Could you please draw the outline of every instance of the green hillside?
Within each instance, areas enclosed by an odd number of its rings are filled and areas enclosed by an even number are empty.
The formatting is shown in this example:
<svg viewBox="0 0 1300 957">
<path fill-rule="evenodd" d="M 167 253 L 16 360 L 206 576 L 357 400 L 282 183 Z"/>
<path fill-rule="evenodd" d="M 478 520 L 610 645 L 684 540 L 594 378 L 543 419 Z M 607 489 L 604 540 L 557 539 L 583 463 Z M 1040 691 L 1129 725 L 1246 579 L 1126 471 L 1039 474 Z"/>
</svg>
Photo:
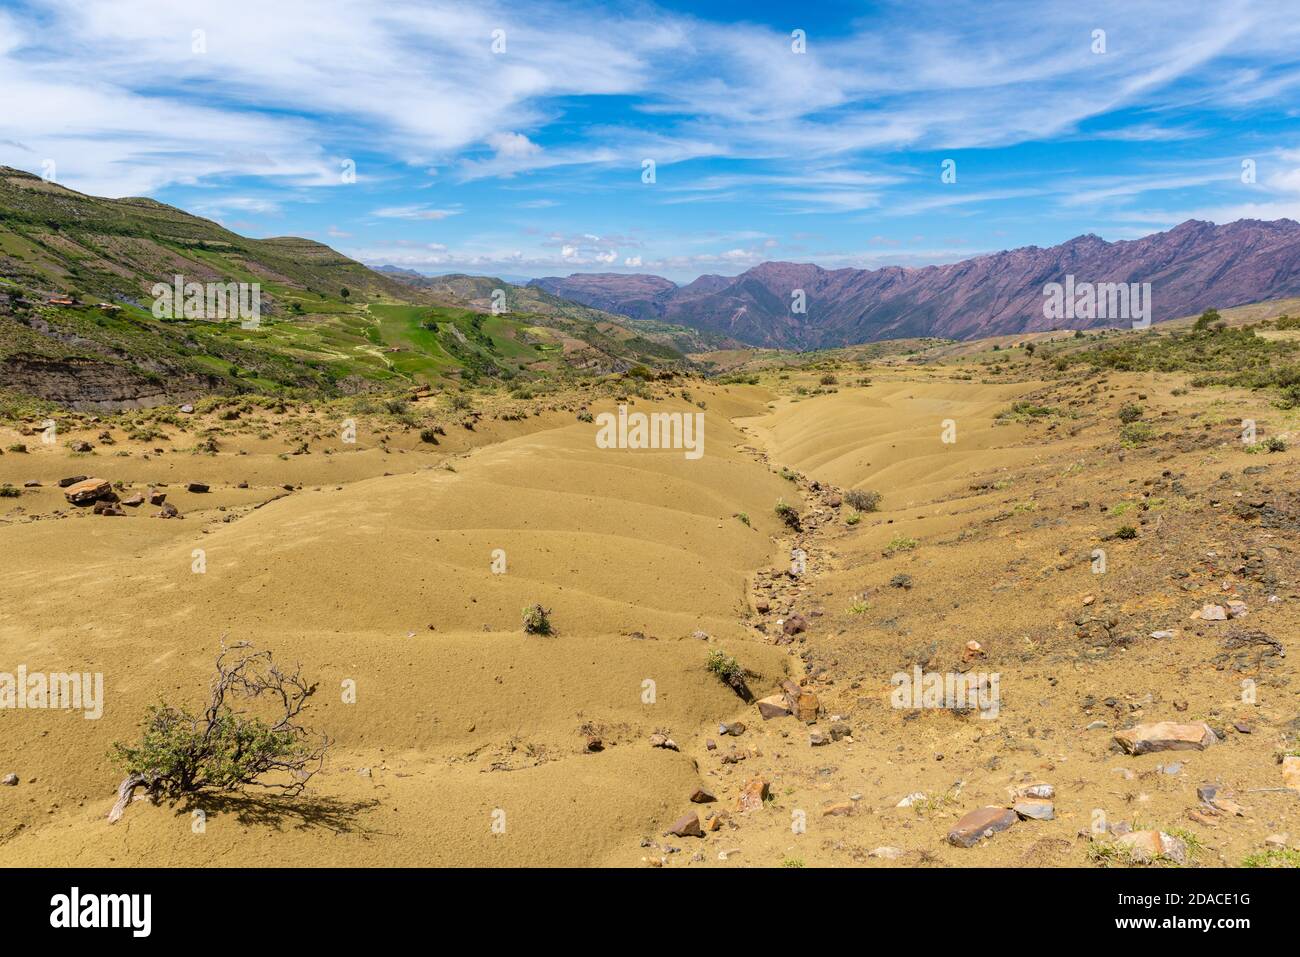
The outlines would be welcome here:
<svg viewBox="0 0 1300 957">
<path fill-rule="evenodd" d="M 676 367 L 687 363 L 669 335 L 647 337 L 599 312 L 556 299 L 514 299 L 506 313 L 494 316 L 475 288 L 427 290 L 374 271 L 322 244 L 301 238 L 249 239 L 202 218 L 147 199 L 113 200 L 87 196 L 22 172 L 0 166 L 0 390 L 93 409 L 187 400 L 207 393 L 276 392 L 334 395 L 402 388 L 415 383 L 474 382 L 604 374 L 637 366 Z M 198 283 L 257 283 L 260 287 L 260 323 L 245 329 L 237 319 L 154 317 L 152 288 L 177 276 Z"/>
</svg>

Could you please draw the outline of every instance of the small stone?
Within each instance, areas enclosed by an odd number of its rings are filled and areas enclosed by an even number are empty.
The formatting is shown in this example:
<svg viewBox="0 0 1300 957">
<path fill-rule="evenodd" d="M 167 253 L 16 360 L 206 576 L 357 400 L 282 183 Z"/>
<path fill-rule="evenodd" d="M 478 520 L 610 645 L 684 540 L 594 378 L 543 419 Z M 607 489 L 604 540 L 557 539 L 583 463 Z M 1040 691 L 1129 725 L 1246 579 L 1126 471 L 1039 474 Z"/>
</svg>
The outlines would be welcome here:
<svg viewBox="0 0 1300 957">
<path fill-rule="evenodd" d="M 846 722 L 833 722 L 830 727 L 831 738 L 836 741 L 851 736 L 851 728 Z"/>
<path fill-rule="evenodd" d="M 767 780 L 761 777 L 755 777 L 746 784 L 738 799 L 737 810 L 744 812 L 760 809 L 769 795 L 769 784 Z"/>
<path fill-rule="evenodd" d="M 1289 789 L 1300 792 L 1300 757 L 1289 755 L 1283 758 L 1281 770 L 1284 785 Z"/>
<path fill-rule="evenodd" d="M 1187 846 L 1182 840 L 1159 831 L 1148 830 L 1130 832 L 1119 837 L 1118 842 L 1128 850 L 1135 860 L 1148 861 L 1163 857 L 1181 864 L 1187 861 Z"/>
<path fill-rule="evenodd" d="M 823 807 L 822 812 L 822 816 L 850 816 L 854 813 L 855 807 L 852 801 L 845 801 L 828 804 Z"/>
<path fill-rule="evenodd" d="M 782 624 L 782 630 L 785 635 L 790 636 L 796 635 L 805 632 L 808 627 L 807 619 L 797 613 L 793 613 L 784 620 Z"/>
<path fill-rule="evenodd" d="M 792 713 L 791 708 L 787 705 L 785 696 L 781 694 L 776 694 L 760 699 L 757 704 L 760 714 L 765 720 L 778 717 L 788 716 Z"/>
<path fill-rule="evenodd" d="M 1054 819 L 1054 804 L 1049 801 L 1036 801 L 1023 800 L 1015 802 L 1012 809 L 1022 820 L 1027 819 L 1042 821 L 1049 821 Z"/>
<path fill-rule="evenodd" d="M 1055 797 L 1055 789 L 1053 785 L 1041 781 L 1017 787 L 1014 792 L 1015 798 L 1030 798 L 1042 800 L 1049 800 Z"/>
<path fill-rule="evenodd" d="M 1114 739 L 1128 753 L 1137 755 L 1168 750 L 1203 750 L 1216 742 L 1217 738 L 1208 725 L 1202 722 L 1183 724 L 1171 722 L 1157 722 L 1115 732 Z"/>
<path fill-rule="evenodd" d="M 809 740 L 810 745 L 814 747 L 818 747 L 827 745 L 831 742 L 829 736 L 820 731 L 814 731 L 810 733 Z"/>
<path fill-rule="evenodd" d="M 187 483 L 187 491 L 194 493 L 206 493 L 210 490 L 207 484 L 196 482 Z"/>
<path fill-rule="evenodd" d="M 901 799 L 895 806 L 897 808 L 908 808 L 921 801 L 925 800 L 926 796 L 924 792 L 917 791 L 910 794 Z"/>
<path fill-rule="evenodd" d="M 1265 839 L 1265 844 L 1272 847 L 1283 848 L 1287 847 L 1288 837 L 1288 833 L 1277 833 L 1269 835 Z"/>
<path fill-rule="evenodd" d="M 679 837 L 703 837 L 703 831 L 698 816 L 695 812 L 690 812 L 675 822 L 669 830 L 669 834 Z"/>
<path fill-rule="evenodd" d="M 694 803 L 711 803 L 716 801 L 715 795 L 703 788 L 698 788 L 690 795 L 690 801 Z"/>
<path fill-rule="evenodd" d="M 58 484 L 60 488 L 64 488 L 64 489 L 82 482 L 86 481 L 88 477 L 84 475 L 79 475 L 77 476 L 67 477 L 59 480 Z"/>
<path fill-rule="evenodd" d="M 1233 600 L 1228 602 L 1228 606 L 1227 611 L 1230 618 L 1236 619 L 1246 617 L 1248 613 L 1248 608 L 1245 602 Z"/>
<path fill-rule="evenodd" d="M 168 519 L 179 517 L 179 513 L 175 506 L 170 503 L 165 502 L 155 516 L 159 518 Z"/>
<path fill-rule="evenodd" d="M 899 848 L 888 846 L 880 846 L 868 852 L 868 856 L 874 858 L 890 860 L 895 860 L 901 857 L 903 853 Z"/>
<path fill-rule="evenodd" d="M 17 773 L 7 773 L 0 781 L 0 786 L 5 786 L 16 787 L 19 783 L 19 779 Z"/>
<path fill-rule="evenodd" d="M 145 500 L 143 493 L 137 492 L 122 500 L 121 504 L 125 506 L 136 507 L 142 506 Z"/>
<path fill-rule="evenodd" d="M 586 753 L 597 753 L 604 750 L 604 745 L 602 739 L 596 736 L 587 737 L 585 748 Z"/>
<path fill-rule="evenodd" d="M 718 734 L 726 736 L 739 736 L 743 735 L 746 729 L 746 725 L 742 722 L 732 722 L 730 723 L 720 723 Z"/>
<path fill-rule="evenodd" d="M 1221 605 L 1207 605 L 1201 608 L 1199 612 L 1193 614 L 1193 617 L 1198 617 L 1203 620 L 1210 621 L 1226 621 L 1228 616 L 1226 611 Z"/>
<path fill-rule="evenodd" d="M 1094 730 L 1102 730 L 1107 728 L 1108 726 L 1106 722 L 1101 720 L 1097 720 L 1090 723 L 1085 730 L 1091 731 Z"/>
<path fill-rule="evenodd" d="M 1150 638 L 1157 640 L 1173 639 L 1177 634 L 1171 630 L 1158 630 L 1150 633 Z"/>
<path fill-rule="evenodd" d="M 948 834 L 947 840 L 955 846 L 966 848 L 972 847 L 981 840 L 1010 827 L 1017 821 L 1017 815 L 1011 809 L 989 806 L 970 811 L 959 820 Z"/>
</svg>

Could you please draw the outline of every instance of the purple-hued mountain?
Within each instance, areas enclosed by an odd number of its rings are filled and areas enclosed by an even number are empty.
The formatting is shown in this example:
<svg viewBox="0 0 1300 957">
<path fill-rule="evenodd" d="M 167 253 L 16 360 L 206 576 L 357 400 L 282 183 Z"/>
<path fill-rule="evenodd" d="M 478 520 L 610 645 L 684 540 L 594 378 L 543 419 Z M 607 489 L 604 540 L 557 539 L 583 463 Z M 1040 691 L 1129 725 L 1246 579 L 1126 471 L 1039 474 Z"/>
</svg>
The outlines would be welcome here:
<svg viewBox="0 0 1300 957">
<path fill-rule="evenodd" d="M 961 339 L 1055 329 L 1129 325 L 1113 318 L 1056 320 L 1044 318 L 1044 286 L 1073 276 L 1075 283 L 1150 283 L 1152 322 L 1250 302 L 1300 295 L 1300 223 L 1285 218 L 1277 221 L 1242 220 L 1221 226 L 1194 220 L 1138 240 L 1108 242 L 1089 234 L 1049 248 L 1030 246 L 935 267 L 827 270 L 812 264 L 765 262 L 735 277 L 706 275 L 683 287 L 653 275 L 589 274 L 537 279 L 529 283 L 557 296 L 632 318 L 652 318 L 729 336 L 750 344 L 791 349 L 818 349 L 884 339 L 930 336 Z M 806 313 L 792 311 L 792 292 L 804 290 Z"/>
</svg>

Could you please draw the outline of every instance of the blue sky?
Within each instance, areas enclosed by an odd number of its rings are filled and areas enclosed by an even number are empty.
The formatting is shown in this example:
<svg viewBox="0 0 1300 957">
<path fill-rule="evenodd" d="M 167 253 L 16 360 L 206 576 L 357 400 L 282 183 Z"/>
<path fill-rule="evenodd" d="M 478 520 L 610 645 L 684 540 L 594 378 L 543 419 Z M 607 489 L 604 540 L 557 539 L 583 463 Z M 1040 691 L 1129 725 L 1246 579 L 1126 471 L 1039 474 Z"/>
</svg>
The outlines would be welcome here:
<svg viewBox="0 0 1300 957">
<path fill-rule="evenodd" d="M 685 282 L 703 273 L 735 274 L 764 260 L 814 261 L 828 267 L 929 264 L 1027 244 L 1050 245 L 1089 231 L 1112 240 L 1145 235 L 1189 219 L 1300 218 L 1300 16 L 1289 2 L 1129 2 L 683 3 L 508 3 L 113 0 L 0 0 L 0 161 L 97 195 L 151 195 L 252 236 L 307 235 L 371 264 L 522 277 L 590 271 L 652 272 Z M 655 182 L 643 182 L 643 161 L 654 160 Z M 955 182 L 942 179 L 945 160 L 955 164 Z"/>
</svg>

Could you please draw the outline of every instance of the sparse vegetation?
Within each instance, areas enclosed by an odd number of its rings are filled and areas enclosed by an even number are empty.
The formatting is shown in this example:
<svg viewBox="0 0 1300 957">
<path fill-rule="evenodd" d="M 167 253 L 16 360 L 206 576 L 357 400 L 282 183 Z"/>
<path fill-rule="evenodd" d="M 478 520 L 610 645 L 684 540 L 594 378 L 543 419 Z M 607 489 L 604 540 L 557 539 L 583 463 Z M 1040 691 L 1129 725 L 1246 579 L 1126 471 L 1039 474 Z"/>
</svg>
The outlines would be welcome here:
<svg viewBox="0 0 1300 957">
<path fill-rule="evenodd" d="M 784 524 L 791 529 L 797 531 L 801 530 L 801 522 L 798 510 L 780 499 L 774 508 L 775 513 Z"/>
<path fill-rule="evenodd" d="M 845 492 L 843 496 L 845 502 L 856 511 L 864 513 L 870 513 L 878 510 L 882 497 L 880 493 L 874 490 L 850 489 Z"/>
<path fill-rule="evenodd" d="M 522 615 L 522 622 L 525 633 L 536 635 L 551 635 L 553 630 L 550 617 L 551 610 L 544 608 L 539 602 L 524 608 Z"/>
<path fill-rule="evenodd" d="M 884 550 L 886 555 L 891 555 L 900 552 L 913 550 L 918 547 L 919 543 L 917 539 L 903 536 L 897 536 L 890 541 L 886 546 Z"/>
<path fill-rule="evenodd" d="M 141 740 L 133 745 L 114 743 L 111 756 L 127 771 L 114 812 L 119 817 L 135 789 L 142 787 L 156 798 L 174 799 L 203 790 L 231 790 L 251 784 L 279 789 L 284 794 L 298 794 L 321 766 L 329 743 L 298 724 L 298 718 L 318 687 L 302 677 L 300 670 L 281 671 L 269 651 L 256 651 L 244 641 L 227 648 L 223 645 L 206 708 L 201 715 L 164 703 L 150 707 Z M 236 703 L 255 708 L 261 706 L 268 717 L 237 709 Z"/>
</svg>

